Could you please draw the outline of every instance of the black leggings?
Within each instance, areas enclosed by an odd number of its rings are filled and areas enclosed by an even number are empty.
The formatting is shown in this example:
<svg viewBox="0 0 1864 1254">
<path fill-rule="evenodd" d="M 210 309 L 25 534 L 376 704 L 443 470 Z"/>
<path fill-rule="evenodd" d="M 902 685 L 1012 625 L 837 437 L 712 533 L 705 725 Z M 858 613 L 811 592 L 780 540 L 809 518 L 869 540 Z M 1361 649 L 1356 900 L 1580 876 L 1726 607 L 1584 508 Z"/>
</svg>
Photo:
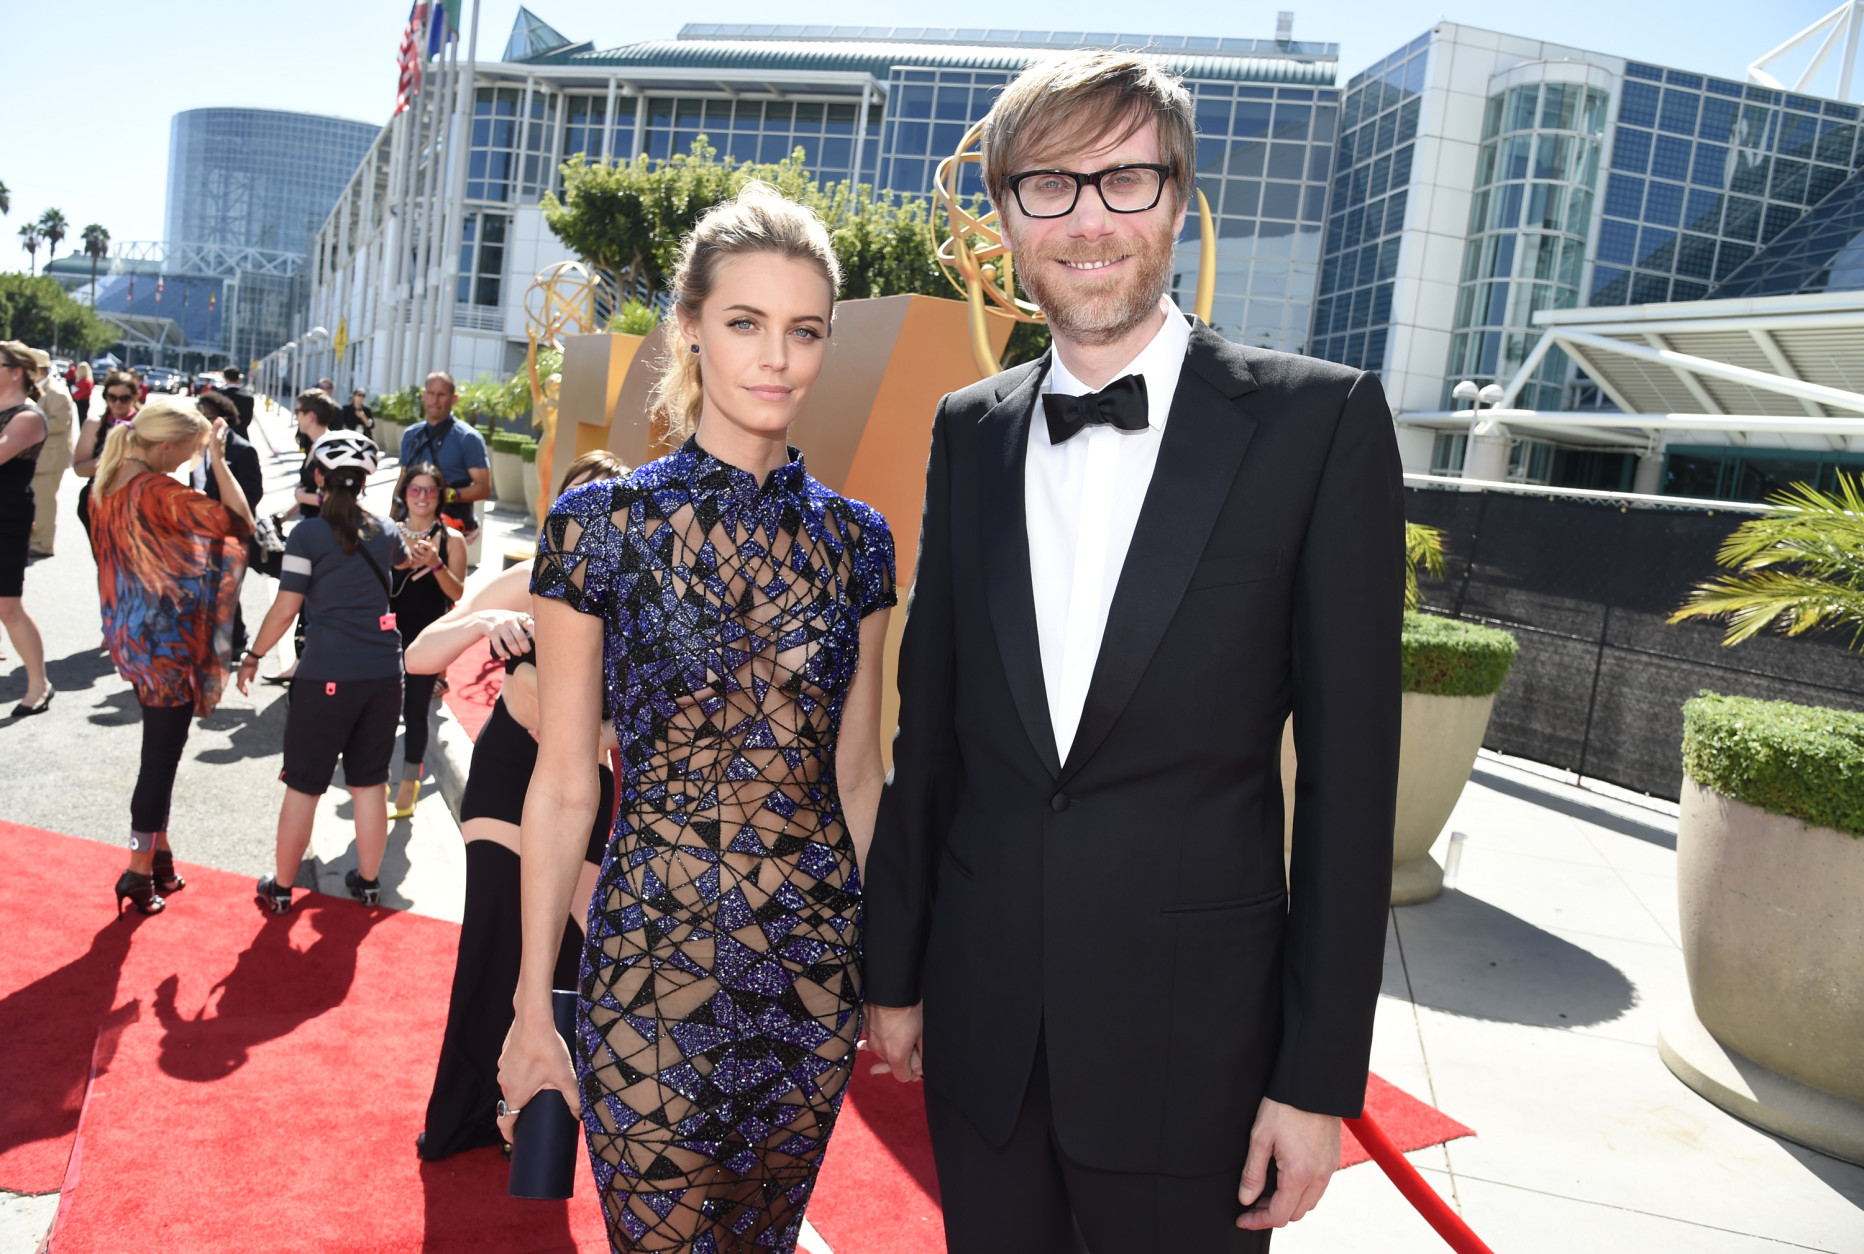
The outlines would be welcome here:
<svg viewBox="0 0 1864 1254">
<path fill-rule="evenodd" d="M 140 770 L 131 800 L 131 830 L 144 833 L 158 833 L 167 829 L 176 774 L 191 728 L 194 705 L 190 702 L 171 707 L 142 705 L 142 738 Z"/>
<path fill-rule="evenodd" d="M 438 675 L 404 673 L 404 697 L 402 714 L 404 729 L 404 763 L 408 766 L 418 766 L 423 763 L 429 740 L 429 706 Z"/>
</svg>

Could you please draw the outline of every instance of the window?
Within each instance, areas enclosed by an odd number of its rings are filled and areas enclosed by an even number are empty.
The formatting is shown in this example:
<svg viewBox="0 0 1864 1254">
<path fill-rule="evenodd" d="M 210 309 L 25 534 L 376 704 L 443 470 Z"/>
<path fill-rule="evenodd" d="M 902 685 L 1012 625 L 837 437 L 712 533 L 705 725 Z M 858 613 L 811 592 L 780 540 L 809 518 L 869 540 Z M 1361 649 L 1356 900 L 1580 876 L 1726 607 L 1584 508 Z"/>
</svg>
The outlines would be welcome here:
<svg viewBox="0 0 1864 1254">
<path fill-rule="evenodd" d="M 457 299 L 459 303 L 491 307 L 500 306 L 507 231 L 510 219 L 506 214 L 472 211 L 465 215 L 463 222 Z"/>
</svg>

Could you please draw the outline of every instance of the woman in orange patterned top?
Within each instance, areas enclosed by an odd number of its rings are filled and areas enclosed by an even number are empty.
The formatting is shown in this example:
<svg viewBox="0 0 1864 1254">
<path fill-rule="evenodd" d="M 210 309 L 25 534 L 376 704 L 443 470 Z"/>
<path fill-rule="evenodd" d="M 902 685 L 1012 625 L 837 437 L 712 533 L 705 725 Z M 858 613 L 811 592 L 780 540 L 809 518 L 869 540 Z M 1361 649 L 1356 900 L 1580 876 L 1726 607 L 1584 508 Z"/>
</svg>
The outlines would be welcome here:
<svg viewBox="0 0 1864 1254">
<path fill-rule="evenodd" d="M 111 429 L 98 467 L 91 513 L 106 645 L 119 672 L 134 688 L 144 716 L 141 767 L 131 802 L 130 864 L 116 885 L 118 910 L 126 900 L 144 914 L 159 913 L 185 882 L 175 871 L 166 827 L 176 773 L 193 716 L 205 716 L 217 706 L 229 675 L 232 619 L 253 523 L 251 507 L 226 465 L 226 421 L 208 422 L 190 398 L 164 395 L 154 397 L 130 422 Z M 171 473 L 194 459 L 210 443 L 220 501 L 179 483 Z"/>
</svg>

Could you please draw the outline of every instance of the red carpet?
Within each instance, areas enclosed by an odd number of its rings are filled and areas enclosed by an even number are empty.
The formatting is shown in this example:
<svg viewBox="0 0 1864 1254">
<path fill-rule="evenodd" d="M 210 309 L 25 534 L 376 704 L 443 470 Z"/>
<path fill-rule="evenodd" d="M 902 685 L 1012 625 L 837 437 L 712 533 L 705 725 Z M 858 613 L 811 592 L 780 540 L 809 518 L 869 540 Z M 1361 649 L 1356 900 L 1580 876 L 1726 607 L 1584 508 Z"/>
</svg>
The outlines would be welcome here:
<svg viewBox="0 0 1864 1254">
<path fill-rule="evenodd" d="M 282 920 L 261 912 L 247 877 L 185 866 L 190 883 L 161 917 L 111 919 L 103 902 L 124 858 L 119 848 L 0 822 L 0 915 L 13 924 L 0 959 L 0 1055 L 8 1075 L 25 1078 L 0 1105 L 0 1189 L 34 1194 L 66 1189 L 54 1254 L 109 1254 L 146 1247 L 207 1252 L 270 1246 L 323 1251 L 599 1252 L 607 1249 L 586 1166 L 571 1203 L 518 1202 L 505 1197 L 505 1163 L 490 1149 L 423 1166 L 413 1154 L 444 1021 L 457 926 L 313 894 Z M 920 1088 L 869 1076 L 862 1058 L 809 1217 L 837 1254 L 937 1254 L 944 1241 Z M 1468 1129 L 1373 1076 L 1368 1107 L 1402 1150 L 1470 1134 Z M 1343 1164 L 1366 1157 L 1348 1137 Z"/>
<path fill-rule="evenodd" d="M 445 671 L 448 687 L 444 700 L 449 710 L 472 739 L 476 740 L 499 694 L 504 676 L 502 660 L 492 657 L 490 642 L 483 640 L 466 649 Z"/>
</svg>

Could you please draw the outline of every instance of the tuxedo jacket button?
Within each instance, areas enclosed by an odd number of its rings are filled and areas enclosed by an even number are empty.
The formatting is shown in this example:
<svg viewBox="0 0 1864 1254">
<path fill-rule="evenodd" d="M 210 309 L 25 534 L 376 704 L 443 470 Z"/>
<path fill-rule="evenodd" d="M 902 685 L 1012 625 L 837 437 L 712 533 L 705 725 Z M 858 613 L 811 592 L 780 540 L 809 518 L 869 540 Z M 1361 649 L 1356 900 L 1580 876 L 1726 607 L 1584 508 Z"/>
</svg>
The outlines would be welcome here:
<svg viewBox="0 0 1864 1254">
<path fill-rule="evenodd" d="M 1070 799 L 1065 792 L 1058 792 L 1051 797 L 1051 809 L 1057 813 L 1065 811 L 1070 807 Z"/>
</svg>

